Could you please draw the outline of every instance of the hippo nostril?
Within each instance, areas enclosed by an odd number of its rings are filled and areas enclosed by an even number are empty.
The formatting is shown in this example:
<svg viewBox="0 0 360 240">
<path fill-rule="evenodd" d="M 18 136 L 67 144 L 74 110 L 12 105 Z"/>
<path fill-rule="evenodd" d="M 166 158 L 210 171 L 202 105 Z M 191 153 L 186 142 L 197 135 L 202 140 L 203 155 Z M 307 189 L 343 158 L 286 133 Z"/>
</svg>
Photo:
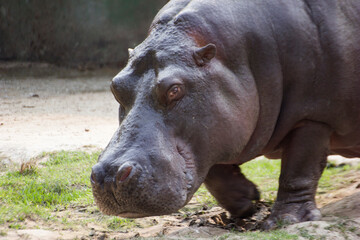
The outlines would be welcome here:
<svg viewBox="0 0 360 240">
<path fill-rule="evenodd" d="M 117 173 L 117 177 L 116 175 L 117 182 L 122 182 L 126 180 L 129 176 L 131 173 L 133 169 L 134 168 L 130 165 L 126 163 L 122 165 L 119 169 Z"/>
<path fill-rule="evenodd" d="M 132 170 L 132 167 L 130 166 L 128 167 L 121 172 L 123 173 L 120 173 L 120 179 L 118 180 L 123 181 L 127 179 L 127 178 L 130 174 Z"/>
</svg>

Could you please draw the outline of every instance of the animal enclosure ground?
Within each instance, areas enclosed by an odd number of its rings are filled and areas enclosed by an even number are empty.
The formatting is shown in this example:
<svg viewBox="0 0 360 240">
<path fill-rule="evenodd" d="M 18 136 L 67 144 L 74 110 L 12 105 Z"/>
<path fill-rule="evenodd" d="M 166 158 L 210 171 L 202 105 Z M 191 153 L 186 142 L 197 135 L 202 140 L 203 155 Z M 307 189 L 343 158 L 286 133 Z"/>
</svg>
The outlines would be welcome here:
<svg viewBox="0 0 360 240">
<path fill-rule="evenodd" d="M 229 239 L 360 239 L 360 217 L 360 171 L 358 166 L 333 166 L 327 169 L 320 183 L 317 200 L 325 216 L 324 221 L 302 223 L 284 227 L 277 231 L 266 233 L 251 230 L 257 229 L 263 218 L 269 214 L 269 206 L 275 200 L 280 161 L 255 160 L 243 167 L 244 172 L 262 189 L 262 201 L 258 203 L 259 213 L 251 218 L 243 220 L 229 218 L 226 212 L 216 205 L 215 201 L 202 186 L 190 203 L 177 214 L 132 220 L 106 216 L 100 213 L 94 204 L 89 182 L 90 168 L 95 162 L 100 149 L 105 146 L 118 125 L 117 114 L 117 104 L 109 90 L 109 83 L 116 71 L 106 69 L 94 72 L 81 72 L 74 70 L 58 68 L 47 64 L 14 63 L 0 63 L 0 239 L 117 239 L 132 238 L 189 239 L 200 238 Z M 57 152 L 62 149 L 79 151 Z M 53 155 L 41 153 L 56 151 Z"/>
<path fill-rule="evenodd" d="M 268 216 L 271 204 L 274 198 L 277 183 L 276 176 L 279 172 L 279 162 L 262 159 L 255 160 L 245 165 L 243 171 L 248 177 L 256 182 L 263 182 L 259 186 L 262 193 L 262 201 L 257 203 L 258 212 L 253 216 L 247 219 L 230 219 L 227 213 L 221 208 L 217 206 L 215 201 L 203 187 L 196 193 L 191 202 L 177 213 L 170 215 L 158 217 L 150 217 L 134 220 L 105 216 L 100 212 L 94 204 L 89 180 L 91 167 L 96 162 L 99 152 L 90 154 L 83 152 L 57 152 L 41 156 L 20 167 L 13 165 L 2 169 L 0 176 L 0 215 L 1 233 L 5 239 L 15 239 L 26 236 L 33 240 L 40 233 L 45 234 L 44 239 L 124 239 L 142 237 L 156 237 L 162 239 L 172 238 L 177 239 L 185 237 L 189 239 L 201 237 L 212 237 L 216 239 L 226 239 L 225 237 L 238 237 L 242 236 L 248 239 L 263 237 L 270 239 L 295 239 L 299 236 L 306 235 L 304 231 L 309 231 L 307 227 L 301 227 L 298 234 L 295 229 L 287 232 L 287 228 L 269 233 L 260 233 L 258 230 L 264 218 Z M 348 211 L 347 218 L 333 218 L 325 226 L 336 233 L 347 234 L 354 237 L 359 236 L 358 228 L 360 213 L 358 203 L 346 207 L 352 200 L 347 201 L 345 205 L 331 206 L 328 201 L 356 193 L 355 200 L 360 196 L 359 167 L 344 166 L 326 169 L 320 182 L 318 200 L 320 206 L 327 204 L 323 209 L 324 214 L 341 213 Z M 317 222 L 311 222 L 316 226 Z"/>
</svg>

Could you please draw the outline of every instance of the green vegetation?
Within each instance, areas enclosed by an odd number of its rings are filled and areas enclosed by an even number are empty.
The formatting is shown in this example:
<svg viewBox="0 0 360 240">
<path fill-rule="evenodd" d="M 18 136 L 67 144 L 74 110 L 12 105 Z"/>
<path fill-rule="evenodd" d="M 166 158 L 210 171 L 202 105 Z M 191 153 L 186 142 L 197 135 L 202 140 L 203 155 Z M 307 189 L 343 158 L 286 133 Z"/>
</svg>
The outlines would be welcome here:
<svg viewBox="0 0 360 240">
<path fill-rule="evenodd" d="M 91 154 L 83 152 L 68 152 L 63 151 L 55 153 L 44 154 L 38 158 L 49 158 L 45 163 L 36 164 L 36 159 L 24 164 L 18 169 L 14 166 L 2 169 L 0 173 L 0 224 L 5 224 L 12 229 L 19 229 L 23 228 L 22 222 L 26 219 L 41 220 L 44 222 L 54 221 L 60 222 L 66 228 L 72 228 L 83 225 L 90 222 L 95 222 L 100 225 L 111 230 L 126 229 L 137 226 L 134 220 L 120 218 L 102 215 L 96 207 L 94 203 L 90 182 L 91 167 L 96 163 L 100 152 Z M 71 212 L 84 212 L 88 213 L 86 218 L 72 220 L 72 216 Z M 72 210 L 62 214 L 66 210 Z"/>
<path fill-rule="evenodd" d="M 32 165 L 22 166 L 20 170 L 12 170 L 5 172 L 1 172 L 0 179 L 0 224 L 5 222 L 22 221 L 27 217 L 31 218 L 39 216 L 45 219 L 50 218 L 50 212 L 55 211 L 60 208 L 65 208 L 73 204 L 89 204 L 93 202 L 91 188 L 89 180 L 92 165 L 95 164 L 98 154 L 89 154 L 81 152 L 60 152 L 50 154 L 47 162 L 36 166 L 34 160 Z"/>
<path fill-rule="evenodd" d="M 108 222 L 107 227 L 113 230 L 115 230 L 119 229 L 124 228 L 125 225 L 127 229 L 128 228 L 135 227 L 136 225 L 135 221 L 132 219 L 128 219 L 116 217 L 110 217 L 109 221 Z"/>
<path fill-rule="evenodd" d="M 38 159 L 49 159 L 42 163 L 37 163 L 37 158 L 19 167 L 11 166 L 0 168 L 0 225 L 4 224 L 10 229 L 20 229 L 24 227 L 24 220 L 29 219 L 42 222 L 56 222 L 62 225 L 64 229 L 84 226 L 88 223 L 95 223 L 109 230 L 125 230 L 135 227 L 141 227 L 136 220 L 105 216 L 99 212 L 94 203 L 89 179 L 92 166 L 96 163 L 99 153 L 69 152 L 61 152 L 44 154 Z M 249 162 L 241 166 L 242 171 L 249 179 L 257 184 L 264 200 L 272 203 L 275 199 L 280 171 L 280 161 L 261 158 Z M 359 170 L 359 167 L 344 166 L 326 169 L 319 183 L 319 193 L 339 188 L 352 180 L 347 177 L 350 171 Z M 215 199 L 211 196 L 204 186 L 202 185 L 193 198 L 199 204 L 190 204 L 180 211 L 185 214 L 191 212 L 213 207 L 217 204 Z M 297 237 L 282 231 L 266 232 L 232 233 L 216 238 L 220 239 L 230 239 L 234 236 L 240 235 L 249 239 L 297 239 Z M 302 231 L 300 236 L 311 238 L 306 231 Z M 84 212 L 86 213 L 86 218 L 79 215 Z M 0 235 L 5 235 L 6 231 L 1 231 Z M 77 213 L 79 217 L 72 219 Z M 149 223 L 150 226 L 157 223 Z"/>
<path fill-rule="evenodd" d="M 245 163 L 241 167 L 243 174 L 257 185 L 262 195 L 262 199 L 271 202 L 275 201 L 278 185 L 278 179 L 280 174 L 280 170 L 281 160 L 269 160 L 264 157 Z M 359 169 L 359 167 L 351 167 L 348 165 L 343 165 L 345 166 L 327 168 L 325 169 L 319 182 L 317 193 L 322 193 L 340 188 L 343 185 L 349 183 L 352 179 L 347 178 L 345 175 L 349 173 L 352 169 L 353 170 Z"/>
<path fill-rule="evenodd" d="M 275 201 L 278 187 L 278 179 L 280 174 L 280 170 L 281 160 L 271 160 L 264 158 L 259 158 L 241 165 L 241 169 L 243 173 L 246 177 L 257 185 L 261 193 L 262 199 L 268 202 L 272 203 Z M 341 185 L 346 184 L 352 179 L 346 179 L 345 175 L 351 170 L 355 170 L 360 168 L 358 167 L 350 167 L 349 165 L 345 165 L 341 167 L 326 168 L 319 182 L 318 191 L 320 193 L 326 192 L 331 190 L 338 189 Z M 203 185 L 201 186 L 195 195 L 196 201 L 204 205 L 211 207 L 216 205 L 216 201 Z"/>
<path fill-rule="evenodd" d="M 210 208 L 216 205 L 217 205 L 217 201 L 215 199 L 209 192 L 204 185 L 201 185 L 201 186 L 194 195 L 194 197 L 197 203 L 199 203 L 203 206 Z"/>
<path fill-rule="evenodd" d="M 277 160 L 269 160 L 265 158 L 260 158 L 250 161 L 242 165 L 241 168 L 244 175 L 250 180 L 256 184 L 261 192 L 262 198 L 269 202 L 273 202 L 275 201 L 278 185 L 278 180 L 280 173 L 280 167 L 281 161 Z"/>
<path fill-rule="evenodd" d="M 280 174 L 280 166 L 281 162 L 277 160 L 269 160 L 265 158 L 261 158 L 246 163 L 241 166 L 241 170 L 246 177 L 255 183 L 258 187 L 262 195 L 262 198 L 269 202 L 274 202 L 276 197 L 277 190 L 278 184 L 278 178 Z M 217 204 L 216 200 L 213 197 L 206 189 L 204 185 L 202 185 L 195 194 L 194 196 L 197 202 L 208 207 L 211 207 Z"/>
</svg>

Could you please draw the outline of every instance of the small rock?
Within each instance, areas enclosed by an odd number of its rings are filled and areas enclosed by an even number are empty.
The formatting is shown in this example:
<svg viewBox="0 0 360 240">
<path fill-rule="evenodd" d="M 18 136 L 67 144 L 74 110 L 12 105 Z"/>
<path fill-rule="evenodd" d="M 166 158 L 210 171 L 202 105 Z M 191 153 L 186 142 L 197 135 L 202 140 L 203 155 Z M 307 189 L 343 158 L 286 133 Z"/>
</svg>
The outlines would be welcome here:
<svg viewBox="0 0 360 240">
<path fill-rule="evenodd" d="M 89 132 L 91 130 L 86 128 L 85 131 L 85 132 Z"/>
<path fill-rule="evenodd" d="M 167 234 L 168 230 L 167 228 L 163 228 L 161 234 L 162 232 L 162 236 L 163 235 Z"/>
</svg>

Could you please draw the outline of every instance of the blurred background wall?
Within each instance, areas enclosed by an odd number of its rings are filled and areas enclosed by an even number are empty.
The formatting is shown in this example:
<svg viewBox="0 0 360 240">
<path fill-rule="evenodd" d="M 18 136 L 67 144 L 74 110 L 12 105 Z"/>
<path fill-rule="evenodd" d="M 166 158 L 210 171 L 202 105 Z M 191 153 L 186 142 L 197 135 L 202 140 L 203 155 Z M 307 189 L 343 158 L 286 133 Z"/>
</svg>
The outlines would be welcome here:
<svg viewBox="0 0 360 240">
<path fill-rule="evenodd" d="M 161 7 L 166 4 L 167 0 L 0 0 L 0 60 L 24 61 L 47 62 L 65 66 L 89 68 L 107 66 L 119 67 L 125 63 L 128 57 L 127 48 L 136 46 L 145 38 L 152 19 Z"/>
</svg>

